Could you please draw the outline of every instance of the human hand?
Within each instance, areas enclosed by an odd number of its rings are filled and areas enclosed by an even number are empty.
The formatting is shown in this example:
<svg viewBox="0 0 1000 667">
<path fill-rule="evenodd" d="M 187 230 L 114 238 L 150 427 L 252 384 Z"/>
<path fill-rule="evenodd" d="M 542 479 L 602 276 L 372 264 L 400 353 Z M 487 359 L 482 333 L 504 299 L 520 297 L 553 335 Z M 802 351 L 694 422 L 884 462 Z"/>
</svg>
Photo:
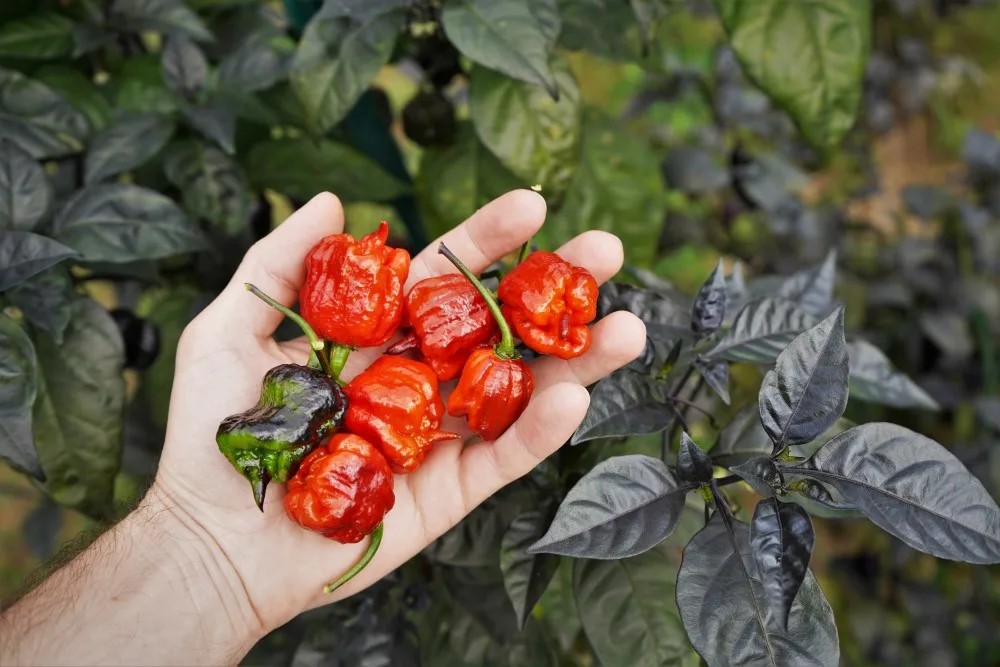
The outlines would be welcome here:
<svg viewBox="0 0 1000 667">
<path fill-rule="evenodd" d="M 458 522 L 495 491 L 527 473 L 568 439 L 585 415 L 590 400 L 585 387 L 639 355 L 645 343 L 644 324 L 630 313 L 614 313 L 594 325 L 592 346 L 585 355 L 569 361 L 547 356 L 532 363 L 537 388 L 529 406 L 517 421 L 499 440 L 462 446 L 470 434 L 463 420 L 446 417 L 441 429 L 461 434 L 463 439 L 437 444 L 417 472 L 395 478 L 395 506 L 385 519 L 384 540 L 374 560 L 361 574 L 331 596 L 321 592 L 324 585 L 352 567 L 367 544 L 343 545 L 306 530 L 289 520 L 283 512 L 284 489 L 276 483 L 269 486 L 263 514 L 255 506 L 248 485 L 216 448 L 215 433 L 221 419 L 256 404 L 264 374 L 278 364 L 306 362 L 310 348 L 304 338 L 279 344 L 271 337 L 282 316 L 244 290 L 244 283 L 253 283 L 281 303 L 292 305 L 305 276 L 304 258 L 318 239 L 343 230 L 343 211 L 338 198 L 325 193 L 314 198 L 276 230 L 252 247 L 224 292 L 186 328 L 179 345 L 165 444 L 156 481 L 150 494 L 206 544 L 213 559 L 213 580 L 229 611 L 260 634 L 279 626 L 304 610 L 352 595 L 397 568 Z M 520 246 L 541 227 L 545 214 L 544 199 L 529 191 L 513 191 L 488 204 L 413 259 L 406 288 L 427 277 L 456 270 L 446 258 L 437 254 L 438 242 L 444 242 L 476 273 Z M 592 231 L 579 235 L 556 252 L 572 263 L 586 267 L 600 283 L 610 279 L 623 263 L 621 241 L 606 232 Z M 353 351 L 342 376 L 353 378 L 381 354 L 382 348 Z M 445 401 L 454 382 L 441 385 Z"/>
</svg>

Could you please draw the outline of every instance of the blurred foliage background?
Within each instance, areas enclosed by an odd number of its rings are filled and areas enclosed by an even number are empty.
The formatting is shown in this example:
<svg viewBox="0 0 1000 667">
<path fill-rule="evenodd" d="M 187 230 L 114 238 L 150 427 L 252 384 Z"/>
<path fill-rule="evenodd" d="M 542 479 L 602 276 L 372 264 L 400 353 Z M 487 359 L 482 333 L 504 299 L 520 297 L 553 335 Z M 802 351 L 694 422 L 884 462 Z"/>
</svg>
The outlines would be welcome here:
<svg viewBox="0 0 1000 667">
<path fill-rule="evenodd" d="M 348 154 L 317 150 L 301 134 L 271 127 L 269 152 L 242 152 L 265 123 L 240 120 L 232 137 L 245 177 L 258 192 L 206 215 L 198 201 L 184 201 L 187 214 L 214 220 L 206 234 L 221 234 L 234 205 L 235 254 L 202 271 L 224 276 L 254 237 L 278 224 L 314 192 L 329 188 L 346 199 L 348 230 L 359 235 L 388 218 L 399 241 L 417 249 L 487 200 L 513 187 L 535 185 L 537 174 L 554 213 L 539 244 L 550 247 L 586 227 L 605 227 L 623 236 L 630 266 L 622 280 L 659 280 L 692 294 L 721 256 L 730 266 L 739 260 L 751 275 L 790 273 L 837 250 L 840 278 L 836 294 L 846 305 L 851 328 L 864 333 L 943 407 L 939 412 L 915 412 L 852 403 L 848 417 L 858 422 L 888 419 L 927 434 L 952 449 L 995 495 L 1000 489 L 1000 281 L 1000 116 L 1000 6 L 990 1 L 875 0 L 871 49 L 857 124 L 838 147 L 824 154 L 807 145 L 792 120 L 743 76 L 710 3 L 677 0 L 649 26 L 649 44 L 623 58 L 585 29 L 592 15 L 568 21 L 574 2 L 562 3 L 565 25 L 556 72 L 576 80 L 562 102 L 542 106 L 554 119 L 576 94 L 585 110 L 575 138 L 547 131 L 547 116 L 525 106 L 518 122 L 540 125 L 542 166 L 532 163 L 531 151 L 510 151 L 525 165 L 500 165 L 471 131 L 469 80 L 463 74 L 431 87 L 424 74 L 446 64 L 427 62 L 426 50 L 402 48 L 333 134 L 357 150 Z M 845 665 L 1000 665 L 1000 570 L 939 561 L 912 551 L 865 522 L 816 520 L 818 545 L 812 566 L 836 611 Z M 126 419 L 123 469 L 115 481 L 115 499 L 124 503 L 139 493 L 155 463 L 173 366 L 171 351 L 184 324 L 208 297 L 204 285 L 174 281 L 168 261 L 149 279 L 91 265 L 84 290 L 107 308 L 122 307 L 157 327 L 159 354 L 145 372 L 126 371 L 128 396 L 148 408 Z M 47 559 L 97 523 L 60 506 L 7 466 L 0 468 L 0 598 L 10 595 Z M 103 93 L 87 108 L 98 121 L 132 105 L 139 111 L 174 104 L 166 87 L 147 84 L 148 57 L 164 48 L 153 33 L 123 47 L 117 76 L 95 81 Z M 59 65 L 38 66 L 2 52 L 4 31 L 32 1 L 6 0 L 0 11 L 0 64 L 70 90 L 72 75 Z M 294 2 L 257 5 L 280 34 L 295 35 L 315 8 Z M 733 406 L 754 401 L 761 377 L 754 367 L 734 368 Z M 244 11 L 237 2 L 190 1 L 219 25 Z M 562 572 L 539 610 L 543 617 L 558 615 L 567 598 Z M 289 90 L 261 91 L 274 113 L 296 113 Z M 76 180 L 71 159 L 45 162 L 50 178 Z M 623 450 L 659 453 L 660 438 L 632 438 Z M 579 144 L 580 164 L 568 172 L 554 156 Z M 385 150 L 371 124 L 386 124 L 398 152 Z M 695 435 L 710 442 L 716 432 L 701 422 Z M 357 160 L 347 174 L 326 177 L 345 161 Z M 502 85 L 481 74 L 472 85 Z M 136 169 L 135 183 L 158 178 Z"/>
</svg>

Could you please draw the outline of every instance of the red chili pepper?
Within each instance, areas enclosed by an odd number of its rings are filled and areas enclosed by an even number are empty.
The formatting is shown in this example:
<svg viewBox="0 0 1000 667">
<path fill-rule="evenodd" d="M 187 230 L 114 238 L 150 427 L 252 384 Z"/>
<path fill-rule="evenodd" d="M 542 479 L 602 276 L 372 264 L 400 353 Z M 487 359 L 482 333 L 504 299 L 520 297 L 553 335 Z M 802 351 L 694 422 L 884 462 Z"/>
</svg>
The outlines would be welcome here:
<svg viewBox="0 0 1000 667">
<path fill-rule="evenodd" d="M 397 472 L 411 472 L 417 469 L 435 442 L 457 438 L 457 434 L 438 430 L 445 409 L 438 388 L 438 380 L 433 372 L 426 364 L 406 358 L 386 356 L 380 358 L 345 387 L 349 406 L 345 422 L 347 429 L 376 445 Z"/>
<path fill-rule="evenodd" d="M 388 235 L 388 223 L 382 222 L 377 231 L 367 235 L 356 242 L 350 234 L 333 234 L 319 241 L 306 258 L 307 275 L 300 292 L 300 308 L 303 317 L 321 337 L 343 346 L 370 347 L 381 345 L 391 337 L 400 323 L 402 315 L 403 286 L 409 270 L 410 258 L 406 251 L 384 245 Z"/>
<path fill-rule="evenodd" d="M 507 430 L 526 408 L 534 388 L 533 374 L 522 358 L 500 358 L 492 348 L 481 348 L 474 352 L 467 361 L 457 385 L 449 397 L 448 412 L 454 416 L 466 416 L 470 430 L 488 441 L 495 440 Z"/>
<path fill-rule="evenodd" d="M 492 348 L 484 347 L 474 351 L 464 365 L 458 384 L 448 399 L 448 413 L 454 416 L 466 416 L 470 430 L 488 441 L 496 439 L 508 429 L 526 408 L 534 388 L 533 376 L 530 369 L 517 352 L 514 345 L 512 333 L 494 298 L 448 248 L 441 244 L 438 251 L 447 257 L 469 281 L 481 295 L 495 319 L 501 334 L 501 341 Z"/>
<path fill-rule="evenodd" d="M 534 252 L 502 278 L 497 295 L 503 303 L 503 313 L 510 321 L 520 339 L 534 351 L 567 359 L 580 356 L 590 347 L 590 330 L 586 325 L 597 316 L 598 285 L 593 276 L 584 268 L 571 265 L 553 252 Z"/>
<path fill-rule="evenodd" d="M 499 328 L 485 301 L 470 282 L 460 274 L 446 274 L 423 280 L 414 285 L 405 299 L 405 315 L 413 329 L 408 335 L 387 350 L 388 354 L 397 354 L 419 347 L 424 361 L 433 369 L 439 380 L 449 380 L 458 376 L 470 354 L 477 348 L 496 341 L 499 336 Z"/>
<path fill-rule="evenodd" d="M 394 504 L 393 477 L 387 461 L 374 445 L 354 434 L 338 433 L 304 458 L 297 473 L 287 482 L 287 494 L 284 501 L 286 514 L 299 525 L 341 543 L 356 543 L 374 531 Z"/>
</svg>

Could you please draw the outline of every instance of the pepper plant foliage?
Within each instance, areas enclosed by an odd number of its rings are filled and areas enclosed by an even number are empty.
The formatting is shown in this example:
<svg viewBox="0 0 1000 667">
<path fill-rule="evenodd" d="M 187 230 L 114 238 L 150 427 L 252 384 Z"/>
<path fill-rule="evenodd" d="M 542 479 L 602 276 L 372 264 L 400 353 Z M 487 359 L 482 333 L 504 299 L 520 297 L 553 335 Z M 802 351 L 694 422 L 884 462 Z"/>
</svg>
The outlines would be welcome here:
<svg viewBox="0 0 1000 667">
<path fill-rule="evenodd" d="M 650 270 L 682 221 L 666 188 L 720 208 L 719 220 L 757 214 L 783 254 L 762 264 L 770 269 L 817 248 L 818 214 L 788 192 L 797 172 L 775 154 L 747 152 L 738 138 L 762 134 L 814 165 L 842 142 L 864 102 L 872 129 L 891 115 L 886 67 L 868 69 L 873 3 L 863 0 L 301 0 L 4 0 L 0 13 L 0 457 L 35 480 L 46 495 L 37 516 L 56 517 L 50 499 L 97 517 L 110 516 L 117 474 L 149 475 L 162 442 L 176 343 L 184 324 L 220 290 L 249 246 L 271 228 L 274 202 L 300 203 L 323 189 L 335 192 L 349 205 L 392 207 L 414 251 L 508 189 L 539 184 L 551 207 L 542 242 L 551 249 L 585 229 L 609 229 L 624 239 L 632 282 L 609 282 L 601 290 L 601 314 L 627 309 L 646 321 L 649 341 L 642 358 L 593 386 L 590 411 L 569 446 L 491 499 L 412 562 L 377 586 L 339 605 L 306 613 L 266 639 L 246 658 L 249 664 L 442 666 L 600 664 L 610 666 L 709 665 L 838 664 L 838 635 L 830 606 L 808 567 L 815 537 L 810 517 L 865 516 L 910 546 L 942 558 L 989 564 L 1000 559 L 1000 511 L 981 485 L 945 448 L 892 423 L 852 424 L 842 417 L 847 401 L 880 402 L 895 409 L 934 410 L 937 403 L 868 340 L 845 332 L 844 310 L 834 302 L 837 254 L 789 276 L 744 277 L 741 263 L 726 275 L 720 263 L 691 302 Z M 707 144 L 665 148 L 627 122 L 649 102 L 639 98 L 618 117 L 588 103 L 570 57 L 581 50 L 606 61 L 634 63 L 674 99 L 694 81 L 714 110 Z M 660 28 L 688 12 L 713 21 L 729 41 L 705 77 L 677 67 Z M 736 402 L 729 374 L 749 365 L 765 370 L 757 402 L 739 408 L 711 444 L 691 428 L 694 415 Z M 419 90 L 399 113 L 406 141 L 389 131 L 395 111 L 374 83 L 387 63 L 416 74 Z M 751 513 L 734 511 L 730 492 L 743 481 L 762 497 Z M 1000 175 L 989 139 L 973 137 L 970 150 Z M 662 450 L 651 456 L 641 437 L 662 434 Z M 806 239 L 787 253 L 787 238 Z"/>
</svg>

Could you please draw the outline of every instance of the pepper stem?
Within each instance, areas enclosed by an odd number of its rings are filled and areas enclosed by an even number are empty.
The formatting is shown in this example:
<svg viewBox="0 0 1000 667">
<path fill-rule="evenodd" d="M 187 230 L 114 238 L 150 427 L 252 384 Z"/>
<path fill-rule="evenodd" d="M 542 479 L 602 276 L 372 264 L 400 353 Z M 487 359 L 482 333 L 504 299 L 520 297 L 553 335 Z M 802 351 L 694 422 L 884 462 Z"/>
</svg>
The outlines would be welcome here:
<svg viewBox="0 0 1000 667">
<path fill-rule="evenodd" d="M 519 253 L 517 264 L 521 263 L 527 258 L 531 251 L 531 246 L 533 237 L 529 237 L 522 246 Z"/>
<path fill-rule="evenodd" d="M 305 319 L 298 314 L 278 302 L 255 286 L 249 283 L 245 283 L 246 289 L 286 317 L 294 321 L 300 328 L 309 341 L 311 347 L 319 361 L 324 372 L 332 377 L 337 377 L 331 373 L 330 363 L 327 358 L 324 341 L 320 339 Z"/>
<path fill-rule="evenodd" d="M 451 251 L 443 243 L 439 245 L 438 252 L 446 257 L 470 282 L 484 299 L 488 307 L 496 320 L 501 332 L 501 341 L 494 348 L 497 355 L 503 359 L 518 358 L 512 333 L 509 325 L 506 321 L 494 296 Z"/>
<path fill-rule="evenodd" d="M 333 592 L 345 584 L 362 571 L 371 562 L 379 548 L 383 535 L 384 523 L 379 523 L 372 533 L 369 546 L 359 561 L 349 570 L 343 575 L 334 581 L 326 585 L 323 590 L 328 594 Z"/>
<path fill-rule="evenodd" d="M 331 374 L 335 379 L 339 380 L 341 373 L 352 350 L 351 347 L 338 344 L 333 344 L 330 350 L 329 362 Z"/>
</svg>

